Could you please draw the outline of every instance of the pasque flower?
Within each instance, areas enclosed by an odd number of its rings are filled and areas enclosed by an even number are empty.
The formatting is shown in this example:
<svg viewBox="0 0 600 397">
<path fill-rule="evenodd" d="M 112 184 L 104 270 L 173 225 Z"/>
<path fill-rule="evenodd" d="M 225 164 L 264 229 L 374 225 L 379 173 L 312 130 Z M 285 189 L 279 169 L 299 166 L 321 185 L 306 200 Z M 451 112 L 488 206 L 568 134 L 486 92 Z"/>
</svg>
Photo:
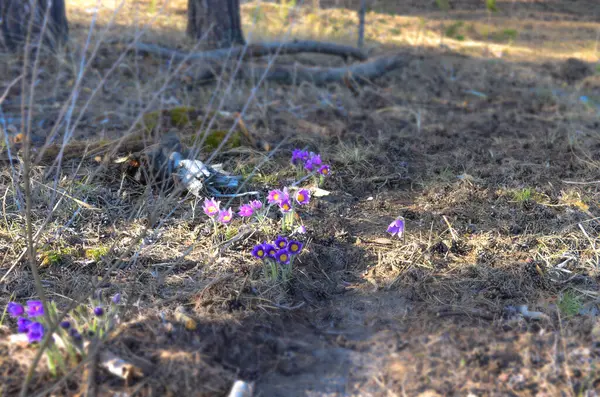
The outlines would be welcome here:
<svg viewBox="0 0 600 397">
<path fill-rule="evenodd" d="M 210 217 L 213 217 L 219 214 L 219 210 L 220 202 L 216 201 L 213 199 L 206 199 L 204 202 L 203 207 L 204 213 Z"/>
<path fill-rule="evenodd" d="M 253 210 L 257 210 L 262 208 L 263 204 L 262 202 L 257 200 L 254 200 L 249 203 Z"/>
<path fill-rule="evenodd" d="M 43 316 L 44 314 L 44 310 L 43 305 L 41 301 L 33 300 L 29 301 L 27 301 L 27 313 L 29 317 L 34 317 Z"/>
<path fill-rule="evenodd" d="M 292 153 L 291 163 L 295 165 L 301 161 L 305 161 L 309 158 L 309 154 L 307 151 L 299 149 L 295 149 Z"/>
<path fill-rule="evenodd" d="M 238 214 L 239 215 L 242 217 L 250 217 L 253 215 L 254 211 L 253 206 L 252 208 L 251 204 L 245 204 L 241 206 L 240 207 Z"/>
<path fill-rule="evenodd" d="M 275 246 L 279 249 L 283 249 L 287 247 L 288 243 L 288 239 L 282 236 L 279 236 L 274 242 Z"/>
<path fill-rule="evenodd" d="M 295 233 L 301 234 L 305 234 L 306 232 L 306 227 L 304 225 L 300 225 L 295 231 Z"/>
<path fill-rule="evenodd" d="M 263 244 L 257 244 L 259 245 L 255 245 L 252 251 L 252 255 L 259 259 L 261 259 L 265 257 L 266 256 L 266 252 Z"/>
<path fill-rule="evenodd" d="M 291 211 L 292 209 L 291 203 L 290 203 L 289 199 L 284 199 L 279 205 L 280 209 L 283 213 L 287 213 Z"/>
<path fill-rule="evenodd" d="M 326 164 L 324 165 L 323 165 L 318 169 L 318 173 L 324 176 L 326 176 L 330 174 L 330 166 Z"/>
<path fill-rule="evenodd" d="M 28 319 L 24 317 L 19 317 L 17 321 L 18 332 L 20 333 L 24 333 L 28 331 L 29 326 L 32 322 Z"/>
<path fill-rule="evenodd" d="M 402 237 L 403 234 L 405 229 L 405 223 L 404 218 L 400 217 L 399 217 L 391 223 L 388 227 L 387 232 L 391 234 L 393 235 L 391 236 L 398 235 L 398 237 Z"/>
<path fill-rule="evenodd" d="M 277 247 L 275 245 L 267 243 L 264 243 L 263 246 L 265 250 L 266 254 L 266 256 L 274 259 L 277 251 Z"/>
<path fill-rule="evenodd" d="M 299 189 L 295 196 L 295 200 L 301 205 L 305 205 L 309 203 L 310 201 L 310 192 L 306 189 Z"/>
<path fill-rule="evenodd" d="M 33 322 L 28 326 L 27 335 L 28 339 L 30 343 L 39 342 L 41 341 L 44 335 L 44 328 L 42 324 L 38 322 Z"/>
<path fill-rule="evenodd" d="M 300 242 L 295 240 L 290 240 L 287 245 L 287 249 L 292 255 L 296 255 L 297 254 L 302 250 L 303 246 L 304 245 Z"/>
<path fill-rule="evenodd" d="M 286 264 L 290 262 L 290 258 L 291 256 L 288 250 L 286 249 L 280 249 L 275 255 L 275 257 L 279 263 Z"/>
<path fill-rule="evenodd" d="M 219 211 L 219 214 L 218 219 L 221 223 L 225 224 L 230 222 L 231 221 L 233 217 L 233 213 L 231 208 L 228 209 Z"/>
<path fill-rule="evenodd" d="M 7 306 L 7 310 L 8 314 L 12 317 L 16 317 L 20 316 L 25 312 L 24 307 L 20 304 L 13 302 L 9 302 Z"/>
<path fill-rule="evenodd" d="M 313 171 L 314 169 L 319 167 L 322 163 L 322 159 L 321 159 L 320 155 L 311 152 L 309 158 L 306 162 L 304 168 L 309 171 Z"/>
<path fill-rule="evenodd" d="M 276 190 L 271 190 L 268 195 L 267 200 L 270 204 L 278 204 L 282 202 L 286 197 L 284 196 L 286 196 L 284 192 L 278 189 L 274 189 Z"/>
</svg>

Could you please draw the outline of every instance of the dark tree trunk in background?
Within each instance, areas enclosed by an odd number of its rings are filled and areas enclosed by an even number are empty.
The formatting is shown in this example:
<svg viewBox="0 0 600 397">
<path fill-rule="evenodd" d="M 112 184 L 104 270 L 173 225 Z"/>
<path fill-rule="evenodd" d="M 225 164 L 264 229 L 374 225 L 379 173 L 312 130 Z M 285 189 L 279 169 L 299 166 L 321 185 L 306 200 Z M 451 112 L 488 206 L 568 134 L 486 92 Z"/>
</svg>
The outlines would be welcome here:
<svg viewBox="0 0 600 397">
<path fill-rule="evenodd" d="M 359 19 L 358 36 L 358 40 L 357 44 L 359 48 L 362 48 L 364 44 L 364 36 L 365 24 L 366 4 L 366 0 L 361 0 L 360 5 L 360 7 L 358 13 Z"/>
<path fill-rule="evenodd" d="M 190 37 L 197 40 L 202 39 L 206 41 L 208 48 L 224 48 L 236 45 L 241 45 L 245 44 L 243 33 L 241 28 L 240 5 L 239 0 L 188 0 L 188 19 L 187 32 Z"/>
<path fill-rule="evenodd" d="M 42 43 L 54 49 L 66 43 L 68 36 L 68 23 L 66 15 L 65 0 L 0 0 L 0 38 L 4 47 L 9 50 L 14 51 L 20 49 L 26 41 L 31 18 L 33 18 L 32 33 L 30 40 L 31 43 L 38 43 L 43 29 L 44 19 L 47 15 L 47 22 Z"/>
</svg>

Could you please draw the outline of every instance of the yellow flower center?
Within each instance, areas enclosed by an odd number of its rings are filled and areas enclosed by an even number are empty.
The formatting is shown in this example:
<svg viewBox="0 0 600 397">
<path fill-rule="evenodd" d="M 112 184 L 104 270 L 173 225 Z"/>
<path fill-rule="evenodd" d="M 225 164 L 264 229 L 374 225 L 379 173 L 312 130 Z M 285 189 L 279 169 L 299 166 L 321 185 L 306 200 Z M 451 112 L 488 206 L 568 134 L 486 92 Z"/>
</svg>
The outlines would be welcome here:
<svg viewBox="0 0 600 397">
<path fill-rule="evenodd" d="M 277 193 L 276 192 L 273 196 L 273 199 L 277 201 L 278 200 L 280 199 L 280 195 Z"/>
<path fill-rule="evenodd" d="M 298 246 L 297 244 L 292 244 L 291 247 L 290 247 L 293 252 L 297 251 L 299 247 Z"/>
<path fill-rule="evenodd" d="M 323 174 L 327 175 L 329 171 L 327 168 L 324 168 L 322 172 Z"/>
<path fill-rule="evenodd" d="M 283 209 L 287 210 L 291 208 L 290 207 L 289 204 L 285 203 L 287 204 L 283 204 Z"/>
<path fill-rule="evenodd" d="M 258 256 L 262 256 L 260 257 L 264 256 L 264 251 L 262 250 L 260 250 L 257 252 Z"/>
<path fill-rule="evenodd" d="M 287 261 L 288 257 L 286 254 L 282 254 L 280 258 L 283 262 Z"/>
<path fill-rule="evenodd" d="M 209 207 L 208 210 L 209 213 L 214 213 L 216 212 L 216 208 L 214 207 Z"/>
<path fill-rule="evenodd" d="M 231 219 L 231 216 L 227 215 L 223 217 L 223 220 L 228 221 Z"/>
<path fill-rule="evenodd" d="M 298 193 L 298 201 L 302 202 L 303 201 L 305 200 L 305 197 L 303 193 Z"/>
</svg>

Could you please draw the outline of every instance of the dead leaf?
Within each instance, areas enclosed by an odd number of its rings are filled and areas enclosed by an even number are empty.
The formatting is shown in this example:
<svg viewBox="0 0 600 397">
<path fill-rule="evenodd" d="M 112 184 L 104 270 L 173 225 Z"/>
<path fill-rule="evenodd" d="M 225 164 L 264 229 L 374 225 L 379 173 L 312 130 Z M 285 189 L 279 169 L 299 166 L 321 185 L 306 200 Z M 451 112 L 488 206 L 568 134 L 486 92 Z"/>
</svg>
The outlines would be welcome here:
<svg viewBox="0 0 600 397">
<path fill-rule="evenodd" d="M 330 195 L 330 193 L 329 191 L 316 187 L 318 188 L 314 188 L 313 191 L 312 195 L 315 197 L 322 197 Z"/>
</svg>

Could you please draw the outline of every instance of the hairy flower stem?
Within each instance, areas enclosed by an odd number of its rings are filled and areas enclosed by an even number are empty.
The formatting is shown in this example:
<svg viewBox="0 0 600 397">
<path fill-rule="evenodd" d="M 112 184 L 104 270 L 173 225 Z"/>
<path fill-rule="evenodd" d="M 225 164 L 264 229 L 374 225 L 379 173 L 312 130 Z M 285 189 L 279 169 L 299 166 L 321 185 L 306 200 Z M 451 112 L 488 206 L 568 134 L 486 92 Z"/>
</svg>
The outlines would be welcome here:
<svg viewBox="0 0 600 397">
<path fill-rule="evenodd" d="M 288 232 L 292 232 L 291 231 L 293 227 L 294 217 L 294 210 L 292 210 L 287 213 L 284 213 L 282 219 L 282 230 L 284 233 Z"/>
</svg>

